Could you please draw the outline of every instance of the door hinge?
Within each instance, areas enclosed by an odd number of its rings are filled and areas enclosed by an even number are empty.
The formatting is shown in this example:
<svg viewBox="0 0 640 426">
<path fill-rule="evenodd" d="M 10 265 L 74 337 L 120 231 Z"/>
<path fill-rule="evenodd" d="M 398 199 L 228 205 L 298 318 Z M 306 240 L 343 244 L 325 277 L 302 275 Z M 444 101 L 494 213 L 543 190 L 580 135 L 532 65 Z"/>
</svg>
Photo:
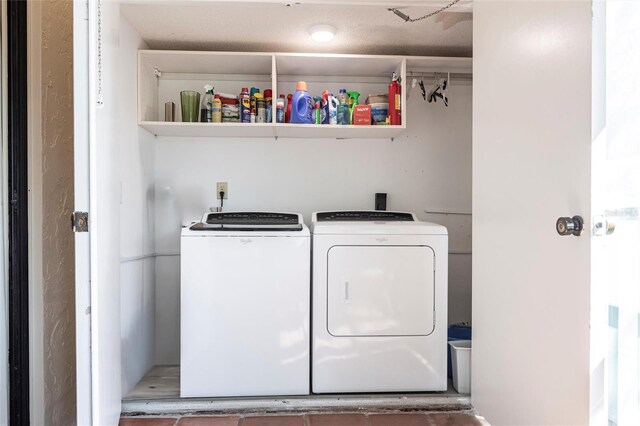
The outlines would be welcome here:
<svg viewBox="0 0 640 426">
<path fill-rule="evenodd" d="M 73 232 L 88 232 L 88 212 L 75 211 L 72 215 L 71 220 L 71 224 Z"/>
</svg>

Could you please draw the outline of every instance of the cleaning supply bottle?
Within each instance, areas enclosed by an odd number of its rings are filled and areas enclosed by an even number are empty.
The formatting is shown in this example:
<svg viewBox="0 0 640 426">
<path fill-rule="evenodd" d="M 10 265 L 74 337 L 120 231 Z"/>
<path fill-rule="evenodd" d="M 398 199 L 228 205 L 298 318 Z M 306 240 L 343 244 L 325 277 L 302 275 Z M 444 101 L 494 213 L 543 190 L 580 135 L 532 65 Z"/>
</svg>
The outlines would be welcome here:
<svg viewBox="0 0 640 426">
<path fill-rule="evenodd" d="M 267 105 L 272 105 L 272 90 L 270 89 L 265 89 L 263 93 L 263 95 Z"/>
<path fill-rule="evenodd" d="M 253 113 L 257 113 L 256 98 L 255 94 L 260 93 L 260 89 L 253 86 L 250 90 L 250 105 L 251 110 Z"/>
<path fill-rule="evenodd" d="M 305 81 L 298 81 L 296 87 L 296 91 L 293 96 L 291 104 L 291 123 L 308 124 L 313 124 L 313 119 L 312 115 L 313 109 L 312 99 L 310 95 L 307 91 L 307 86 Z"/>
<path fill-rule="evenodd" d="M 349 98 L 348 94 L 346 93 L 346 89 L 340 89 L 340 93 L 338 97 L 339 101 L 339 105 L 337 107 L 337 124 L 342 125 L 349 125 L 350 121 Z"/>
<path fill-rule="evenodd" d="M 401 125 L 401 87 L 397 73 L 393 73 L 391 82 L 388 86 L 388 98 L 389 106 L 388 110 L 389 116 L 389 125 Z"/>
<path fill-rule="evenodd" d="M 322 92 L 322 96 L 321 109 L 322 109 L 321 116 L 321 123 L 324 124 L 329 124 L 329 117 L 328 104 L 329 92 L 326 90 Z"/>
<path fill-rule="evenodd" d="M 212 111 L 211 116 L 213 124 L 214 123 L 220 123 L 222 120 L 222 116 L 221 112 L 222 110 L 222 106 L 220 96 L 216 94 L 212 102 Z"/>
<path fill-rule="evenodd" d="M 333 124 L 333 125 L 337 124 L 337 108 L 339 104 L 339 103 L 338 99 L 332 94 L 334 93 L 330 93 L 328 97 L 327 106 L 328 104 L 328 123 L 326 124 Z"/>
<path fill-rule="evenodd" d="M 265 89 L 263 92 L 264 99 L 265 99 L 267 115 L 267 122 L 270 123 L 272 122 L 272 112 L 274 108 L 273 107 L 272 90 L 270 89 Z"/>
<path fill-rule="evenodd" d="M 239 95 L 240 113 L 240 121 L 243 123 L 251 123 L 251 111 L 250 96 L 248 88 L 244 87 Z"/>
<path fill-rule="evenodd" d="M 292 100 L 293 94 L 288 94 L 287 97 L 287 102 L 285 116 L 285 121 L 286 123 L 290 123 L 291 121 L 291 112 Z"/>
<path fill-rule="evenodd" d="M 204 86 L 205 92 L 202 101 L 202 108 L 206 110 L 204 117 L 205 119 L 200 121 L 207 122 L 212 122 L 212 106 L 214 97 L 213 93 L 214 87 L 208 84 Z"/>
<path fill-rule="evenodd" d="M 315 105 L 314 113 L 315 117 L 315 124 L 322 124 L 322 111 L 321 104 L 320 102 L 316 102 Z"/>
<path fill-rule="evenodd" d="M 347 93 L 349 96 L 350 121 L 350 124 L 353 124 L 353 111 L 355 106 L 359 104 L 359 99 L 360 93 L 356 91 L 348 91 Z"/>
<path fill-rule="evenodd" d="M 279 123 L 284 123 L 285 121 L 285 100 L 284 95 L 280 95 L 280 96 L 276 101 L 276 122 Z"/>
</svg>

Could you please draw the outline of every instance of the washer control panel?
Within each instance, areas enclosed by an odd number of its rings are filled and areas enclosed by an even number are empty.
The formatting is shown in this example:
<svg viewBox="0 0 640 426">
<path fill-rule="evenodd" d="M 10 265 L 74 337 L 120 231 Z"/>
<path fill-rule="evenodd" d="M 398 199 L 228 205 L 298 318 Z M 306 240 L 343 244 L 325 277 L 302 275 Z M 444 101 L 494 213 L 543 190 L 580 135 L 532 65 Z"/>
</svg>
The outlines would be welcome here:
<svg viewBox="0 0 640 426">
<path fill-rule="evenodd" d="M 317 221 L 320 222 L 352 221 L 365 222 L 411 222 L 416 221 L 411 213 L 394 212 L 386 211 L 336 211 L 334 212 L 321 212 L 317 213 Z"/>
<path fill-rule="evenodd" d="M 207 216 L 206 223 L 212 225 L 216 224 L 225 225 L 299 225 L 299 217 L 297 214 L 283 213 L 248 212 L 219 212 L 217 213 L 209 213 Z"/>
<path fill-rule="evenodd" d="M 303 227 L 301 216 L 297 214 L 287 213 L 255 212 L 214 212 L 210 213 L 206 213 L 202 221 L 190 226 L 190 230 L 215 231 L 301 231 Z"/>
</svg>

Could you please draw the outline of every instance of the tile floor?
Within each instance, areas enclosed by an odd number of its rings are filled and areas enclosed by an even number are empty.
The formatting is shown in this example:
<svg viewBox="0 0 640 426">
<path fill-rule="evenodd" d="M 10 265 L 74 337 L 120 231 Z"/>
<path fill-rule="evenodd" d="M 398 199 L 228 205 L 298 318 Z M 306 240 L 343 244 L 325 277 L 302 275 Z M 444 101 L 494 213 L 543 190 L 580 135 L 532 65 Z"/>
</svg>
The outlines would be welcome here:
<svg viewBox="0 0 640 426">
<path fill-rule="evenodd" d="M 427 413 L 393 413 L 389 414 L 375 413 L 364 414 L 360 413 L 277 415 L 268 416 L 264 415 L 218 416 L 151 417 L 131 417 L 121 418 L 119 425 L 124 426 L 490 426 L 483 418 L 471 412 L 431 412 Z"/>
</svg>

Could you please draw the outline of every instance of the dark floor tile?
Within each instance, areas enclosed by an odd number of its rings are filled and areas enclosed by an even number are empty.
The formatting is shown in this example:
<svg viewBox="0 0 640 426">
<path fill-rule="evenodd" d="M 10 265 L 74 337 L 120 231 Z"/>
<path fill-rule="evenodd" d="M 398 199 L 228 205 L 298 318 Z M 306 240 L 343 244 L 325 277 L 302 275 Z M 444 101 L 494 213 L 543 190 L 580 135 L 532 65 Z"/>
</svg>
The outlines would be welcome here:
<svg viewBox="0 0 640 426">
<path fill-rule="evenodd" d="M 241 419 L 240 426 L 304 426 L 304 420 L 303 416 L 291 415 L 293 416 L 257 416 L 245 417 Z"/>
<path fill-rule="evenodd" d="M 481 417 L 477 417 L 475 414 L 467 413 L 433 413 L 428 415 L 432 422 L 437 426 L 489 426 L 489 423 Z"/>
<path fill-rule="evenodd" d="M 240 418 L 236 416 L 214 416 L 212 417 L 181 417 L 177 425 L 178 426 L 237 426 Z"/>
<path fill-rule="evenodd" d="M 127 418 L 121 418 L 119 422 L 119 426 L 173 426 L 177 423 L 177 418 L 157 417 L 158 418 L 148 417 L 131 417 Z"/>
<path fill-rule="evenodd" d="M 308 416 L 309 426 L 367 426 L 367 421 L 365 415 L 361 414 L 317 414 Z"/>
<path fill-rule="evenodd" d="M 429 418 L 424 414 L 415 414 L 368 414 L 369 426 L 424 426 L 431 425 Z"/>
</svg>

